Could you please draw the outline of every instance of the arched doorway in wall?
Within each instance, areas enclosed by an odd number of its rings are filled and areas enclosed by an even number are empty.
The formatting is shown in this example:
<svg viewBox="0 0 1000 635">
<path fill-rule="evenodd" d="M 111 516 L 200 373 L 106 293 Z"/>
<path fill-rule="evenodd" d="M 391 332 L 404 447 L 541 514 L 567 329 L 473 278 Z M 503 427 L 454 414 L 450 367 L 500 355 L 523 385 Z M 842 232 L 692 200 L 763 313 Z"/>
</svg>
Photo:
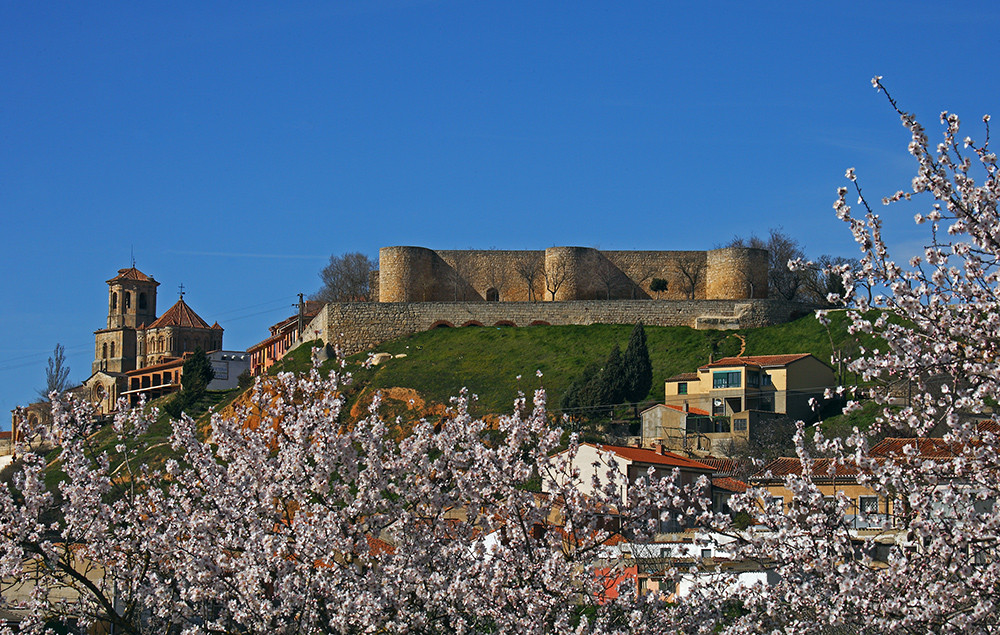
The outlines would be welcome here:
<svg viewBox="0 0 1000 635">
<path fill-rule="evenodd" d="M 453 328 L 454 326 L 453 324 L 447 321 L 443 320 L 439 320 L 431 325 L 428 330 L 431 330 L 439 328 Z"/>
<path fill-rule="evenodd" d="M 516 324 L 514 322 L 507 320 L 497 321 L 494 325 L 496 327 L 516 327 Z"/>
<path fill-rule="evenodd" d="M 498 302 L 500 298 L 499 292 L 496 288 L 492 287 L 486 290 L 486 302 Z"/>
<path fill-rule="evenodd" d="M 480 327 L 485 326 L 480 322 L 475 320 L 471 320 L 462 324 L 462 327 Z"/>
</svg>

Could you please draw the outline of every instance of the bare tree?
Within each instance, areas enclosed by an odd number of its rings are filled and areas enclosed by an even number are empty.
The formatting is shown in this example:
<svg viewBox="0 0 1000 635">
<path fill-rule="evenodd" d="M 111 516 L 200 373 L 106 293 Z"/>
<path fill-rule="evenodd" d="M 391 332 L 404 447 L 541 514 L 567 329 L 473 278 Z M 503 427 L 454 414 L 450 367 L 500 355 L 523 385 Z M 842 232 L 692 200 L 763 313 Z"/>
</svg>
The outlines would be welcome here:
<svg viewBox="0 0 1000 635">
<path fill-rule="evenodd" d="M 46 387 L 37 391 L 42 400 L 48 401 L 52 392 L 60 394 L 66 390 L 69 386 L 68 376 L 71 368 L 66 364 L 65 351 L 63 345 L 57 343 L 53 352 L 53 355 L 48 358 L 48 362 L 46 370 Z"/>
<path fill-rule="evenodd" d="M 473 265 L 472 256 L 469 251 L 456 251 L 454 255 L 449 277 L 452 284 L 454 297 L 454 301 L 467 300 L 467 295 L 470 284 L 473 271 Z"/>
<path fill-rule="evenodd" d="M 376 263 L 369 257 L 359 252 L 351 252 L 338 256 L 334 255 L 330 257 L 330 263 L 318 274 L 324 284 L 310 299 L 328 302 L 371 301 L 370 273 L 376 269 Z"/>
<path fill-rule="evenodd" d="M 764 249 L 768 251 L 768 281 L 771 292 L 786 300 L 794 300 L 799 298 L 804 286 L 804 276 L 802 272 L 791 270 L 788 265 L 789 261 L 804 258 L 804 252 L 799 242 L 785 233 L 781 228 L 771 228 L 767 241 L 755 235 L 745 238 L 737 236 L 726 246 Z"/>
<path fill-rule="evenodd" d="M 660 268 L 654 264 L 646 263 L 642 263 L 638 267 L 631 271 L 627 279 L 632 282 L 631 289 L 631 295 L 632 299 L 636 299 L 637 292 L 641 290 L 647 281 L 661 273 Z"/>
<path fill-rule="evenodd" d="M 829 297 L 832 293 L 848 302 L 853 296 L 856 289 L 846 289 L 844 282 L 844 268 L 855 270 L 858 264 L 857 259 L 824 255 L 818 258 L 815 262 L 799 271 L 803 284 L 803 293 L 809 299 L 821 305 L 830 305 Z"/>
<path fill-rule="evenodd" d="M 698 286 L 704 275 L 706 266 L 703 261 L 695 259 L 682 259 L 678 261 L 676 268 L 681 280 L 681 287 L 687 294 L 689 299 L 694 299 Z"/>
<path fill-rule="evenodd" d="M 549 292 L 553 301 L 558 290 L 565 281 L 568 276 L 568 268 L 565 262 L 561 259 L 557 259 L 550 265 L 546 263 L 544 274 L 546 288 Z"/>
<path fill-rule="evenodd" d="M 614 292 L 621 286 L 625 279 L 624 275 L 620 269 L 604 256 L 600 254 L 600 258 L 595 269 L 595 275 L 605 288 L 606 292 L 606 299 L 610 300 Z"/>
<path fill-rule="evenodd" d="M 495 290 L 497 295 L 495 299 L 499 300 L 508 282 L 509 276 L 509 268 L 505 260 L 495 248 L 491 248 L 488 252 L 482 267 L 484 280 L 488 286 L 487 295 L 489 296 L 489 290 Z M 488 297 L 487 300 L 493 299 Z"/>
<path fill-rule="evenodd" d="M 535 295 L 535 287 L 536 281 L 541 273 L 543 263 L 540 254 L 532 253 L 529 256 L 518 261 L 515 266 L 515 271 L 527 285 L 529 302 L 537 299 Z"/>
</svg>

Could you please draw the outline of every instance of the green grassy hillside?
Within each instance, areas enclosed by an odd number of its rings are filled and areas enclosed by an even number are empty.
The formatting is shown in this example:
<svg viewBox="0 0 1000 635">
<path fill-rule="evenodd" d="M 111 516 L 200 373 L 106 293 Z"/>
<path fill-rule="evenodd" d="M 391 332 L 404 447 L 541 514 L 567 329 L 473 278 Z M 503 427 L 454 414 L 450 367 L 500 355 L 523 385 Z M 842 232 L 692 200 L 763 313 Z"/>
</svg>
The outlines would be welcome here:
<svg viewBox="0 0 1000 635">
<path fill-rule="evenodd" d="M 445 403 L 464 386 L 480 398 L 473 414 L 508 412 L 519 389 L 529 393 L 540 385 L 546 388 L 551 406 L 556 407 L 564 391 L 588 363 L 604 360 L 616 342 L 624 351 L 632 328 L 628 325 L 591 325 L 587 326 L 542 326 L 522 328 L 470 327 L 432 330 L 382 344 L 373 351 L 406 356 L 393 358 L 372 369 L 359 369 L 356 365 L 365 355 L 354 356 L 349 367 L 355 375 L 358 387 L 378 388 L 403 387 L 415 389 L 429 402 Z M 840 349 L 850 342 L 842 315 L 835 315 L 829 331 L 810 315 L 790 323 L 759 329 L 735 331 L 701 331 L 686 327 L 645 327 L 654 376 L 648 400 L 662 400 L 664 379 L 680 373 L 693 371 L 714 353 L 715 358 L 739 353 L 741 345 L 738 334 L 746 339 L 746 355 L 754 355 L 809 352 L 828 363 L 831 356 L 831 342 Z M 290 366 L 299 366 L 307 357 L 300 354 L 299 362 Z M 535 376 L 536 371 L 543 372 L 540 380 Z"/>
</svg>

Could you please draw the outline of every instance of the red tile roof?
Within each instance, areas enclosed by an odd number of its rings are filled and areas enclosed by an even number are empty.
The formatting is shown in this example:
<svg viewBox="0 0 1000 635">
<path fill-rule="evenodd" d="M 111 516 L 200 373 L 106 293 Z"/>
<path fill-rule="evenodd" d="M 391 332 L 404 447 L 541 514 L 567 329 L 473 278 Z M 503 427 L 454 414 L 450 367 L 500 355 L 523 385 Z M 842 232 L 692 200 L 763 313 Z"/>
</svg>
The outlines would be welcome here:
<svg viewBox="0 0 1000 635">
<path fill-rule="evenodd" d="M 365 536 L 370 554 L 374 555 L 391 554 L 395 553 L 395 547 L 389 543 L 378 538 L 366 534 Z"/>
<path fill-rule="evenodd" d="M 869 455 L 873 457 L 901 457 L 906 456 L 905 447 L 915 447 L 919 456 L 923 458 L 949 458 L 961 455 L 963 446 L 956 443 L 948 443 L 940 438 L 920 437 L 922 438 L 885 438 L 870 449 Z"/>
<path fill-rule="evenodd" d="M 694 381 L 699 379 L 698 373 L 694 372 L 684 373 L 666 379 L 665 382 L 673 382 Z"/>
<path fill-rule="evenodd" d="M 168 326 L 199 328 L 209 329 L 211 327 L 200 317 L 180 298 L 175 304 L 149 326 L 149 328 L 156 328 Z"/>
<path fill-rule="evenodd" d="M 748 484 L 740 480 L 729 477 L 713 477 L 712 482 L 714 488 L 737 493 L 745 492 L 749 488 Z"/>
<path fill-rule="evenodd" d="M 12 438 L 12 431 L 0 431 L 0 440 L 8 440 Z"/>
<path fill-rule="evenodd" d="M 699 461 L 713 468 L 717 474 L 730 476 L 741 472 L 744 468 L 744 464 L 735 459 L 729 458 L 706 457 L 698 459 Z"/>
<path fill-rule="evenodd" d="M 701 366 L 700 369 L 736 366 L 757 366 L 762 367 L 785 366 L 795 361 L 812 356 L 808 353 L 801 354 L 772 355 L 756 356 L 732 357 L 723 358 L 714 362 Z"/>
<path fill-rule="evenodd" d="M 779 479 L 789 475 L 802 475 L 802 463 L 797 457 L 783 457 L 775 459 L 768 463 L 751 478 L 756 480 L 772 478 Z M 831 478 L 830 468 L 835 462 L 831 459 L 813 459 L 812 472 L 814 478 Z M 860 468 L 851 463 L 836 464 L 833 476 L 838 477 L 853 477 L 861 473 Z"/>
<path fill-rule="evenodd" d="M 703 463 L 668 452 L 661 454 L 654 450 L 650 449 L 602 444 L 594 444 L 588 443 L 582 445 L 588 445 L 616 455 L 632 462 L 656 465 L 663 465 L 675 467 L 681 467 L 700 470 L 710 471 L 714 469 Z"/>
<path fill-rule="evenodd" d="M 109 283 L 119 280 L 130 280 L 146 282 L 153 282 L 158 285 L 153 279 L 140 271 L 133 266 L 133 267 L 118 270 L 118 275 L 106 282 Z"/>
<path fill-rule="evenodd" d="M 992 420 L 985 420 L 977 423 L 977 428 L 979 432 L 988 432 L 992 433 L 996 435 L 1000 435 L 1000 422 Z"/>
<path fill-rule="evenodd" d="M 689 407 L 688 412 L 692 414 L 700 415 L 705 416 L 711 416 L 710 412 L 699 408 L 693 407 Z M 684 412 L 684 408 L 682 406 L 674 405 L 666 405 L 664 406 L 671 409 L 677 411 Z"/>
</svg>

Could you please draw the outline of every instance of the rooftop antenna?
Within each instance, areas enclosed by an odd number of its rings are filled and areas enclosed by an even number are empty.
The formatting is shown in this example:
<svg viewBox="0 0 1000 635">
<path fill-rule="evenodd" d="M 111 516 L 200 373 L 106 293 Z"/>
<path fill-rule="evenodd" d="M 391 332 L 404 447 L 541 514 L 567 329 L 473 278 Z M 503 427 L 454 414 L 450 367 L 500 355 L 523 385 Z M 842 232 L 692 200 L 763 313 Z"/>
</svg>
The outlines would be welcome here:
<svg viewBox="0 0 1000 635">
<path fill-rule="evenodd" d="M 182 282 L 179 286 L 179 291 L 180 299 L 183 300 L 184 292 L 184 286 Z"/>
<path fill-rule="evenodd" d="M 130 245 L 130 249 L 131 263 L 132 268 L 135 268 L 134 247 L 134 245 Z"/>
</svg>

